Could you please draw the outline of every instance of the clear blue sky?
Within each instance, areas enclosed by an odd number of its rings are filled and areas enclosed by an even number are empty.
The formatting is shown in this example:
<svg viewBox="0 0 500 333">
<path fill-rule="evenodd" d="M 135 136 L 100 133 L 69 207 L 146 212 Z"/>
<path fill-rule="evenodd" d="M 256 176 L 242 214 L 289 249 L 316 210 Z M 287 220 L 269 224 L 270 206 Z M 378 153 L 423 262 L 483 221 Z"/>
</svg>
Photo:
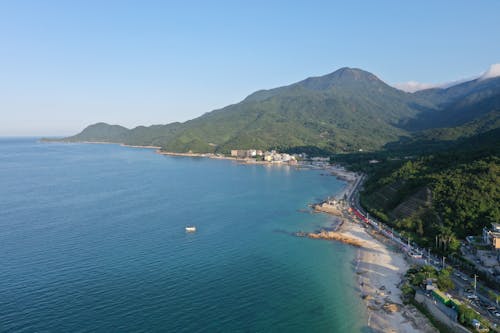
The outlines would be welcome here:
<svg viewBox="0 0 500 333">
<path fill-rule="evenodd" d="M 326 74 L 344 66 L 357 67 L 370 71 L 389 83 L 413 80 L 424 82 L 442 82 L 478 74 L 487 69 L 490 64 L 500 62 L 500 1 L 269 1 L 0 1 L 0 135 L 64 135 L 76 133 L 88 124 L 103 121 L 129 127 L 186 120 L 223 106 L 237 102 L 255 90 L 288 84 L 310 76 Z"/>
</svg>

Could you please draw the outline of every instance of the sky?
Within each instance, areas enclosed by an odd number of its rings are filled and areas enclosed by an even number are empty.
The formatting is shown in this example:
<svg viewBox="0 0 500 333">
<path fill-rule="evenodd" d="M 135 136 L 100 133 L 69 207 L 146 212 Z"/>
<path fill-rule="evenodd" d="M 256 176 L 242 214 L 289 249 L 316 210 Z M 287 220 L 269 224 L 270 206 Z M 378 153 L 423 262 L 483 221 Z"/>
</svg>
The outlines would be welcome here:
<svg viewBox="0 0 500 333">
<path fill-rule="evenodd" d="M 14 1 L 0 0 L 0 136 L 54 136 L 75 134 L 88 125 L 101 121 L 130 127 L 188 120 L 215 109 L 238 102 L 254 91 L 285 85 L 313 76 L 324 75 L 344 66 L 361 68 L 373 73 L 389 84 L 411 81 L 433 83 L 452 81 L 481 74 L 495 63 L 500 63 L 500 1 L 443 1 L 270 1 L 146 1 Z"/>
</svg>

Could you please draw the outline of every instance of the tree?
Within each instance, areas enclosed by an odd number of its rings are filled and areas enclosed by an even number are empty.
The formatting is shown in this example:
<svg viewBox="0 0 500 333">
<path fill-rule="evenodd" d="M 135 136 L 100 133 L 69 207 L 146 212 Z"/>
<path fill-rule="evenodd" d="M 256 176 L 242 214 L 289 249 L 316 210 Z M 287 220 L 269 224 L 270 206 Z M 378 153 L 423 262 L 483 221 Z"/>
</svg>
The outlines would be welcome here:
<svg viewBox="0 0 500 333">
<path fill-rule="evenodd" d="M 491 300 L 495 301 L 498 306 L 500 299 L 500 294 L 496 294 L 496 293 L 490 290 L 488 290 L 488 295 Z"/>
<path fill-rule="evenodd" d="M 429 278 L 435 278 L 436 276 L 436 272 L 435 268 L 431 265 L 424 265 L 422 268 L 422 270 L 428 279 Z"/>
<path fill-rule="evenodd" d="M 442 291 L 447 291 L 454 288 L 454 284 L 451 278 L 451 270 L 453 270 L 449 267 L 446 268 L 441 270 L 437 278 L 437 282 L 439 289 L 444 290 Z"/>
<path fill-rule="evenodd" d="M 424 273 L 420 272 L 419 272 L 415 274 L 411 281 L 411 282 L 413 285 L 418 286 L 422 284 L 426 277 Z"/>
<path fill-rule="evenodd" d="M 459 321 L 461 324 L 470 325 L 473 319 L 479 319 L 479 315 L 471 308 L 465 305 L 466 304 L 460 304 L 458 308 L 459 318 L 458 316 Z"/>
</svg>

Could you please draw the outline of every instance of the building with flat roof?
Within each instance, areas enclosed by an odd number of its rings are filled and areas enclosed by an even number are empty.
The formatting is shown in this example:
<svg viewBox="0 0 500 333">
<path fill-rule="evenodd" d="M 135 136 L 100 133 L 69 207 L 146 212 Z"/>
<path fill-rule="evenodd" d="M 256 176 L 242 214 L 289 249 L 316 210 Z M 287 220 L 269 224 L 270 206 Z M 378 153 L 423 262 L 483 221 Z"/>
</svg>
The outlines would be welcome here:
<svg viewBox="0 0 500 333">
<path fill-rule="evenodd" d="M 500 223 L 491 223 L 491 228 L 484 228 L 483 231 L 483 242 L 489 245 L 495 250 L 500 251 Z"/>
</svg>

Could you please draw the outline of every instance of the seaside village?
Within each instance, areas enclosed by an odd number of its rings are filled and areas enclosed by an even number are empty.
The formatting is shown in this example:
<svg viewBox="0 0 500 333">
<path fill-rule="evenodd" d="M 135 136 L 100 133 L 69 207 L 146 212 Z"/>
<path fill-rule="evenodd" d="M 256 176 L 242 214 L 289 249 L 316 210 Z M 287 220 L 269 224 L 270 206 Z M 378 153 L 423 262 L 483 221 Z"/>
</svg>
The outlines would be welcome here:
<svg viewBox="0 0 500 333">
<path fill-rule="evenodd" d="M 307 159 L 317 165 L 324 164 L 328 164 L 330 158 L 326 157 L 314 157 L 308 158 L 307 154 L 303 153 L 299 154 L 294 154 L 280 153 L 275 150 L 267 151 L 258 150 L 254 149 L 250 149 L 246 150 L 231 150 L 231 157 L 244 160 L 248 162 L 263 162 L 274 163 L 278 164 L 283 163 L 291 165 L 294 165 L 298 163 L 298 161 Z"/>
</svg>

